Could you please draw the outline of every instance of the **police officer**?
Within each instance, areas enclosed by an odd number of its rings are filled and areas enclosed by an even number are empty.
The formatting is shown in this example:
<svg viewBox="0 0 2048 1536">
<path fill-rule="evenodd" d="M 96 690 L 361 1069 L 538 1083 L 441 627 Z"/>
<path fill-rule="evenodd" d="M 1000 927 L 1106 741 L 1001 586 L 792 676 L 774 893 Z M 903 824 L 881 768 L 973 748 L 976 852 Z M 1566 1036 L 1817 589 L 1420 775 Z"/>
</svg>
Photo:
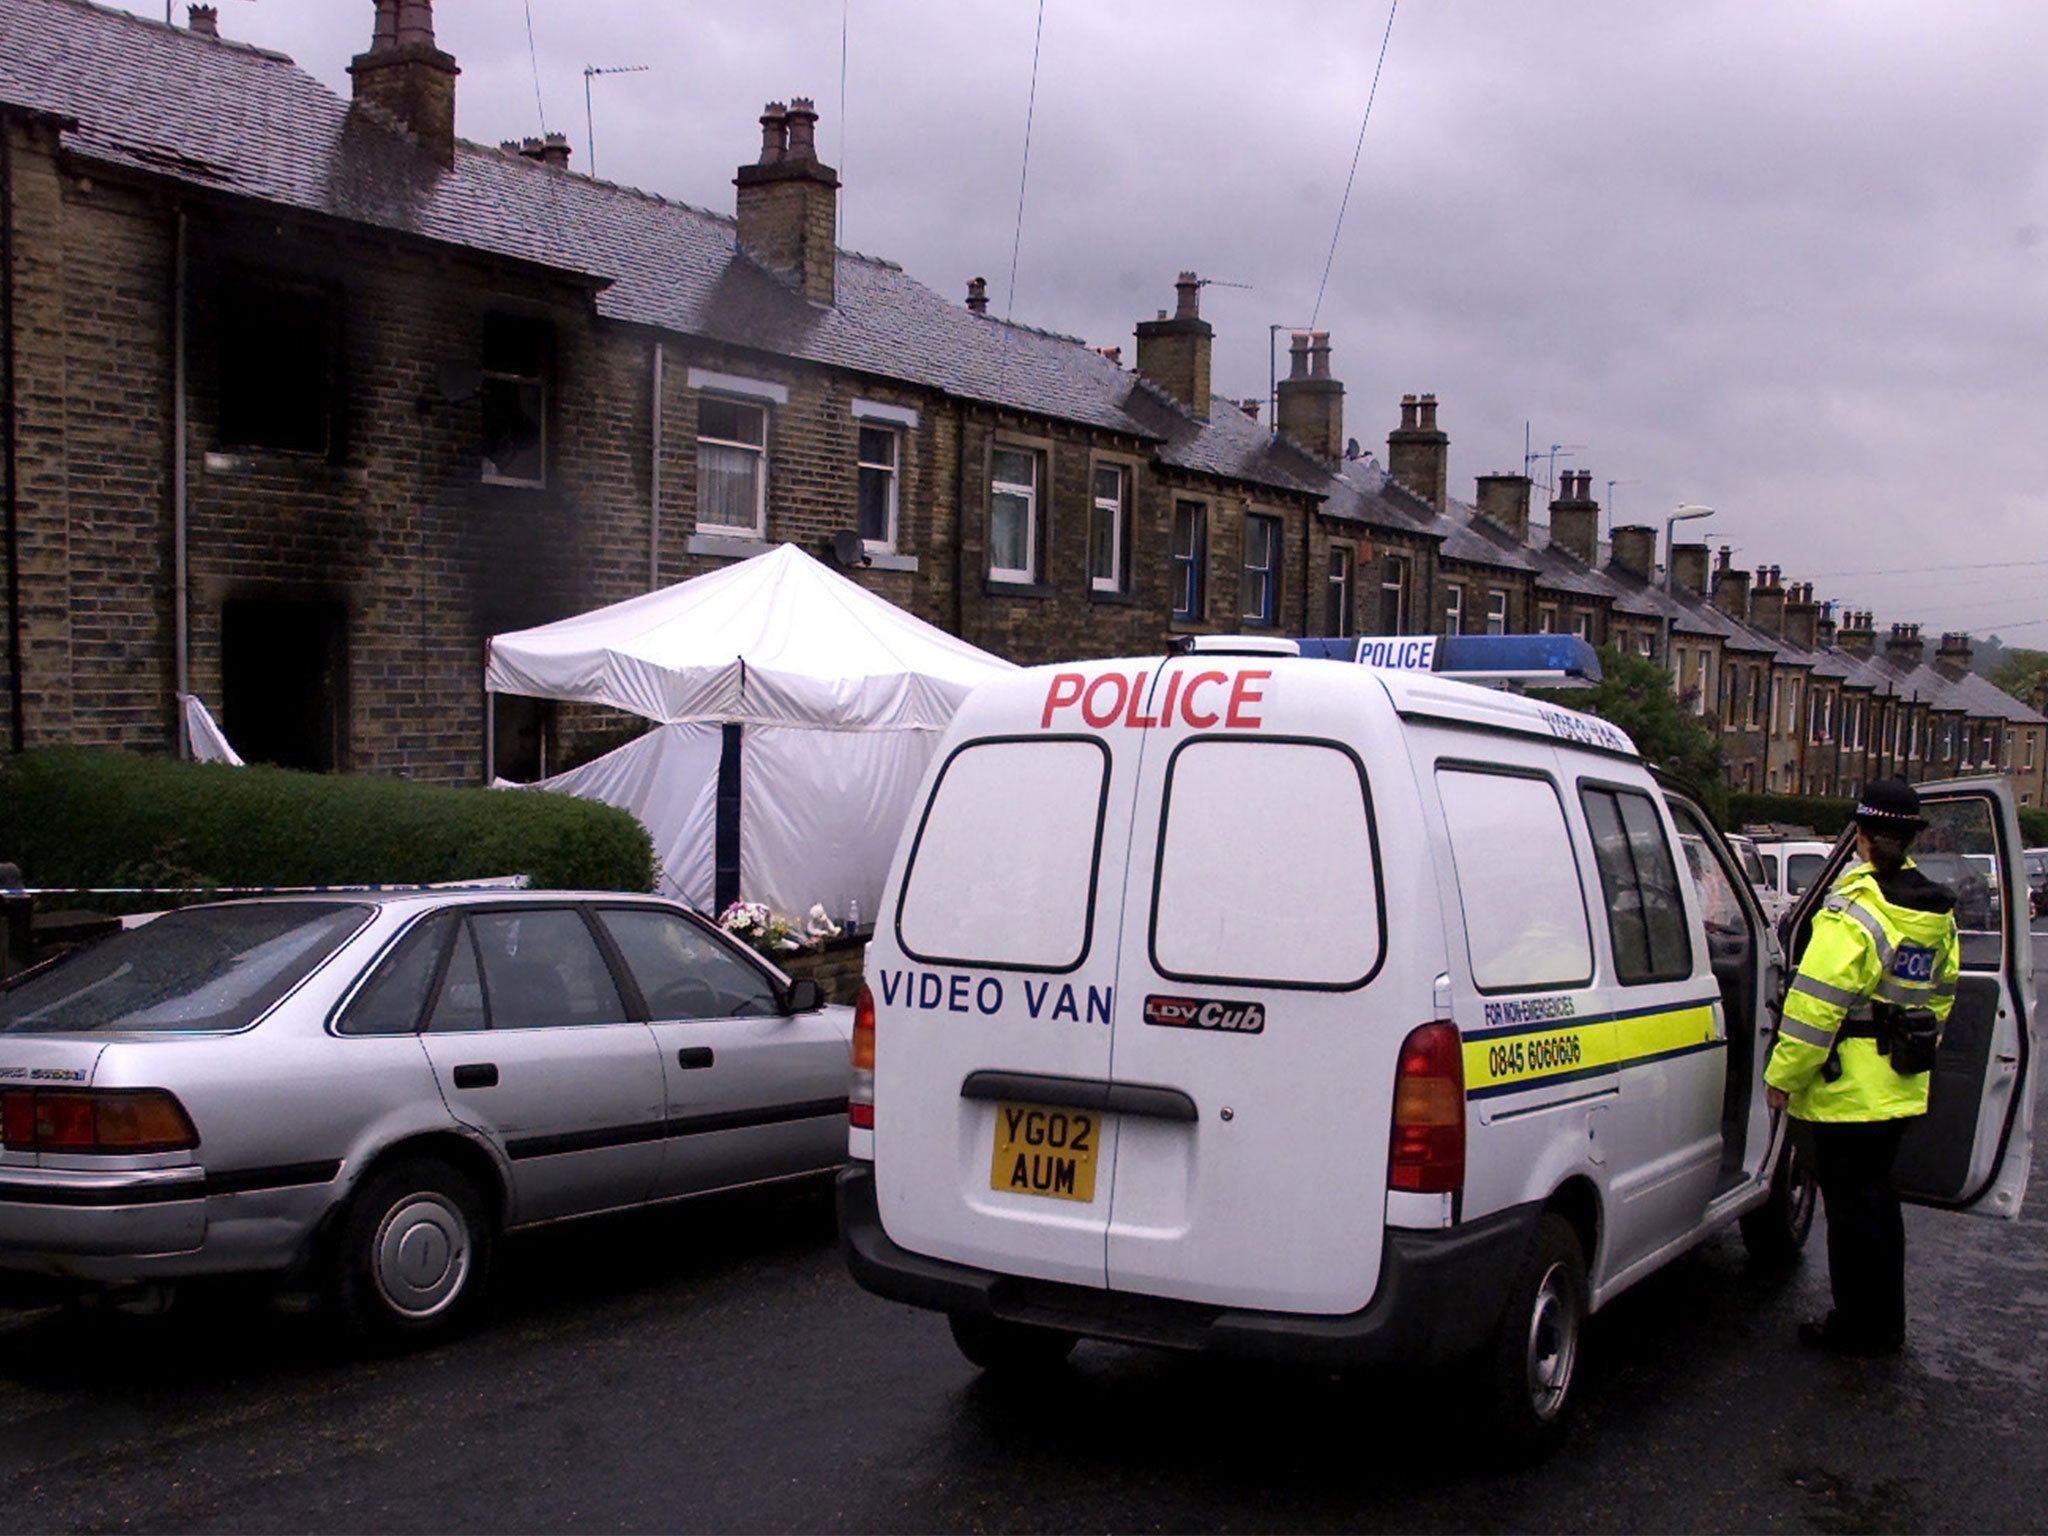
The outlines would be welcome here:
<svg viewBox="0 0 2048 1536">
<path fill-rule="evenodd" d="M 1905 1328 L 1903 1220 L 1891 1172 L 1908 1121 L 1927 1110 L 1933 1036 L 1952 1006 L 1959 966 L 1953 895 L 1915 869 L 1906 850 L 1925 825 L 1916 793 L 1900 779 L 1866 785 L 1854 813 L 1857 859 L 1847 867 L 1812 920 L 1810 937 L 1784 1005 L 1779 1035 L 1766 1069 L 1768 1103 L 1808 1125 L 1826 1214 L 1833 1309 L 1824 1320 L 1800 1325 L 1801 1343 L 1844 1354 L 1888 1355 L 1902 1348 Z"/>
</svg>

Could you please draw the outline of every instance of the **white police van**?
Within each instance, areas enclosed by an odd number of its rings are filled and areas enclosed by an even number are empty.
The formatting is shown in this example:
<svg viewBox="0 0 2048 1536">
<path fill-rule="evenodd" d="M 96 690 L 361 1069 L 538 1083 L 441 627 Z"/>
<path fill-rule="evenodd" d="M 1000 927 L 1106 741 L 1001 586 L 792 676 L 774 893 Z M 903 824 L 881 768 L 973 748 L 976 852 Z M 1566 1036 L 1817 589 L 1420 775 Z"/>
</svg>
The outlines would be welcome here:
<svg viewBox="0 0 2048 1536">
<path fill-rule="evenodd" d="M 1779 946 L 1727 846 L 1697 803 L 1656 781 L 1624 733 L 1600 719 L 1441 675 L 1544 676 L 1591 649 L 1561 637 L 1406 641 L 1408 671 L 1299 656 L 1294 641 L 1210 641 L 1184 654 L 1035 668 L 983 686 L 964 703 L 936 755 L 892 866 L 856 1012 L 850 1165 L 839 1186 L 843 1239 L 852 1273 L 872 1292 L 946 1312 L 968 1358 L 989 1369 L 1055 1365 L 1079 1336 L 1334 1366 L 1479 1360 L 1508 1431 L 1539 1439 L 1564 1416 L 1584 1319 L 1625 1287 L 1732 1222 L 1772 1257 L 1796 1255 L 1812 1218 L 1813 1191 L 1760 1084 L 1783 980 Z M 2024 933 L 1976 947 L 1926 1129 L 1902 1165 L 1922 1198 L 2013 1217 L 2023 1193 L 2031 1124 L 2026 1079 L 2031 980 L 2013 961 Z M 2018 867 L 2017 819 L 2001 783 L 1987 781 L 1926 792 L 1928 808 Z"/>
</svg>

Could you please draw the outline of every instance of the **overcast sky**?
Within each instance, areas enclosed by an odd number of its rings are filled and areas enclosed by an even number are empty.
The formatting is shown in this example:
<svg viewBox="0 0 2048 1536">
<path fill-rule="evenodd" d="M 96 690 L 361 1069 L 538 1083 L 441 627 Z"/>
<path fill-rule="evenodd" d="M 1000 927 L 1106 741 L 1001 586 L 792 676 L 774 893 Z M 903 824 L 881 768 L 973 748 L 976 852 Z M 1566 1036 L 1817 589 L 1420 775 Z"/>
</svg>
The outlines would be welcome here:
<svg viewBox="0 0 2048 1536">
<path fill-rule="evenodd" d="M 1202 275 L 1218 393 L 1264 397 L 1271 328 L 1326 328 L 1352 434 L 1381 459 L 1404 392 L 1434 392 L 1451 445 L 1452 492 L 1470 501 L 1475 475 L 1520 469 L 1531 444 L 1540 501 L 1555 469 L 1584 468 L 1617 522 L 1656 525 L 1686 502 L 1718 510 L 1681 528 L 1878 619 L 2048 650 L 2048 7 L 2035 0 L 1660 0 L 1404 0 L 1388 25 L 1388 0 L 1045 0 L 1022 222 L 1012 278 L 1038 0 L 783 0 L 741 5 L 662 0 L 436 0 L 437 41 L 459 61 L 458 133 L 485 144 L 551 129 L 572 139 L 574 168 L 729 214 L 734 168 L 757 154 L 762 103 L 807 94 L 817 101 L 821 152 L 841 170 L 843 245 L 894 261 L 950 299 L 985 274 L 996 312 L 1132 354 L 1132 325 L 1170 304 L 1180 268 Z M 346 95 L 348 58 L 369 45 L 373 0 L 219 0 L 224 34 L 278 49 Z M 1384 36 L 1386 54 L 1327 284 L 1322 279 Z M 587 124 L 584 69 L 645 65 L 646 72 L 594 77 Z M 123 0 L 161 20 L 164 0 Z"/>
</svg>

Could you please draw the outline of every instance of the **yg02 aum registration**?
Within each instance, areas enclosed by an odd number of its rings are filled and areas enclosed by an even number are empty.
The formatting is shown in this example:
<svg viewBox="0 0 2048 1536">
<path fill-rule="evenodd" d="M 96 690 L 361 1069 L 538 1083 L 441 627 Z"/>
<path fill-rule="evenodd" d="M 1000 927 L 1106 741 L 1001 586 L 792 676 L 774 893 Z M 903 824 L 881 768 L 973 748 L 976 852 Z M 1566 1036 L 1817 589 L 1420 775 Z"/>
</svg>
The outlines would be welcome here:
<svg viewBox="0 0 2048 1536">
<path fill-rule="evenodd" d="M 1000 1101 L 996 1107 L 990 1182 L 992 1189 L 1086 1202 L 1093 1200 L 1100 1119 L 1093 1111 Z"/>
</svg>

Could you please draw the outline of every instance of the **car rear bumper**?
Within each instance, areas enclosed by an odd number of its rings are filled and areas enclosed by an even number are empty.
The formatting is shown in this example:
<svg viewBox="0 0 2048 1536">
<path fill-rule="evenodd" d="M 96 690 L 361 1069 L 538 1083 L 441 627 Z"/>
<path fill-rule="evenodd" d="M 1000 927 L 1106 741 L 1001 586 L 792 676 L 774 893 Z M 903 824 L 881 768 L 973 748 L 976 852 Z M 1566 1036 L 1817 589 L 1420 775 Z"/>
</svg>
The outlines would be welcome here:
<svg viewBox="0 0 2048 1536">
<path fill-rule="evenodd" d="M 1374 1300 L 1360 1312 L 1336 1316 L 1313 1316 L 1215 1306 L 1005 1275 L 910 1252 L 890 1240 L 879 1218 L 872 1164 L 856 1163 L 841 1171 L 836 1191 L 842 1248 L 856 1282 L 879 1296 L 935 1310 L 1053 1328 L 1090 1337 L 1270 1361 L 1326 1366 L 1425 1365 L 1460 1359 L 1486 1342 L 1503 1311 L 1512 1281 L 1542 1207 L 1529 1204 L 1439 1232 L 1388 1228 Z"/>
<path fill-rule="evenodd" d="M 0 1174 L 0 1271 L 49 1277 L 93 1286 L 290 1267 L 302 1254 L 320 1216 L 332 1204 L 336 1163 L 264 1171 L 261 1179 L 213 1176 L 196 1167 L 97 1172 L 9 1169 Z"/>
</svg>

